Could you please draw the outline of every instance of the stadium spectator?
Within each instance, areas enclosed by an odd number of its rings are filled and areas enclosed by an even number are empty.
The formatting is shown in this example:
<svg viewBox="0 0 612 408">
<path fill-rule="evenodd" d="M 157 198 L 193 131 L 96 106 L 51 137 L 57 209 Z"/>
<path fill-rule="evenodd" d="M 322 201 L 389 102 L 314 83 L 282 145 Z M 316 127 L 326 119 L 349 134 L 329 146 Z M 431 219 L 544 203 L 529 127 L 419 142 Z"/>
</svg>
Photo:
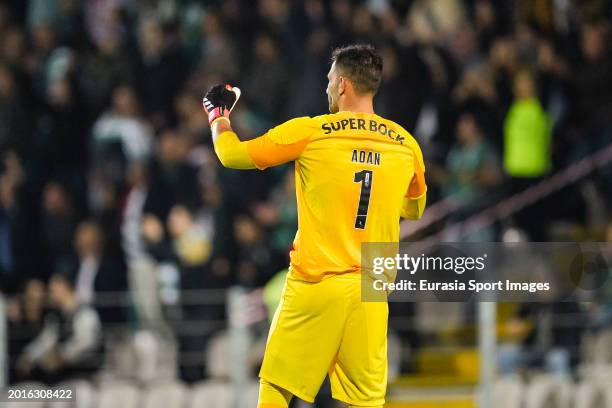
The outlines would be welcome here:
<svg viewBox="0 0 612 408">
<path fill-rule="evenodd" d="M 202 115 L 201 100 L 200 95 L 188 87 L 185 91 L 179 94 L 176 99 L 174 104 L 177 117 L 177 123 L 179 130 L 187 136 L 190 144 L 195 145 L 202 142 L 202 135 L 208 134 L 209 130 L 209 126 L 206 116 Z"/>
<path fill-rule="evenodd" d="M 432 90 L 431 75 L 417 47 L 411 46 L 405 49 L 393 44 L 388 44 L 380 51 L 385 62 L 383 66 L 383 78 L 379 92 L 376 97 L 376 101 L 380 114 L 401 125 L 409 131 L 414 132 L 419 139 L 425 141 L 434 135 L 416 133 L 418 119 L 427 96 Z"/>
<path fill-rule="evenodd" d="M 29 375 L 45 379 L 48 383 L 55 383 L 69 378 L 82 377 L 88 377 L 99 367 L 101 347 L 101 328 L 98 316 L 94 309 L 80 303 L 75 292 L 68 279 L 60 275 L 54 275 L 49 282 L 49 299 L 56 312 L 47 314 L 42 332 L 30 343 L 26 346 L 17 363 L 17 369 L 20 374 L 25 377 Z"/>
<path fill-rule="evenodd" d="M 577 105 L 579 118 L 584 129 L 593 132 L 598 132 L 608 131 L 608 138 L 604 139 L 604 135 L 598 135 L 602 140 L 595 141 L 594 148 L 612 139 L 609 129 L 612 114 L 612 60 L 607 39 L 608 29 L 605 23 L 599 21 L 583 25 L 581 32 L 580 47 L 584 62 L 577 67 L 576 74 Z"/>
<path fill-rule="evenodd" d="M 237 281 L 240 285 L 251 287 L 258 287 L 267 281 L 274 271 L 267 270 L 267 266 L 271 259 L 271 255 L 269 249 L 265 244 L 261 226 L 252 218 L 246 215 L 242 215 L 235 220 L 234 225 L 234 238 L 239 245 L 239 251 L 237 255 L 236 265 Z"/>
<path fill-rule="evenodd" d="M 87 135 L 89 123 L 88 113 L 83 105 L 78 88 L 74 80 L 68 72 L 51 72 L 47 81 L 43 105 L 36 122 L 32 141 L 35 157 L 42 171 L 67 179 L 77 179 L 74 184 L 83 183 L 83 173 L 87 166 L 87 149 L 88 139 Z M 67 59 L 63 61 L 48 62 L 56 65 L 55 70 L 62 71 L 62 64 L 70 64 L 72 57 L 67 50 L 66 55 L 60 55 L 61 51 L 54 51 L 56 60 Z"/>
<path fill-rule="evenodd" d="M 149 192 L 145 206 L 145 212 L 155 215 L 161 220 L 166 220 L 172 207 L 176 204 L 184 205 L 193 210 L 200 205 L 201 199 L 197 168 L 188 161 L 188 157 L 190 146 L 186 135 L 177 129 L 165 129 L 158 137 L 156 147 L 156 156 L 151 164 L 149 186 Z"/>
<path fill-rule="evenodd" d="M 136 76 L 139 93 L 142 97 L 144 112 L 155 129 L 160 129 L 171 124 L 173 116 L 172 105 L 175 96 L 180 88 L 185 75 L 184 71 L 185 63 L 180 53 L 179 44 L 175 43 L 172 36 L 167 35 L 160 21 L 155 16 L 145 16 L 140 22 L 138 35 L 139 55 L 136 70 Z"/>
<path fill-rule="evenodd" d="M 515 101 L 511 106 L 505 120 L 504 155 L 504 170 L 508 176 L 521 179 L 542 177 L 550 171 L 551 163 L 551 126 L 549 117 L 536 97 L 534 79 L 531 73 L 522 70 L 516 75 L 514 89 Z"/>
<path fill-rule="evenodd" d="M 41 280 L 35 279 L 30 279 L 25 284 L 22 293 L 10 299 L 7 306 L 7 318 L 9 338 L 8 339 L 9 354 L 12 360 L 10 366 L 11 371 L 8 378 L 13 381 L 27 379 L 19 376 L 16 369 L 16 361 L 18 356 L 22 354 L 23 350 L 31 340 L 37 337 L 43 328 L 47 294 L 45 285 Z"/>
<path fill-rule="evenodd" d="M 295 175 L 292 168 L 285 172 L 283 183 L 272 190 L 269 201 L 256 206 L 254 212 L 255 217 L 262 226 L 267 227 L 271 235 L 270 246 L 276 256 L 281 256 L 280 266 L 286 263 L 286 255 L 287 249 L 291 247 L 297 224 L 297 208 L 296 203 L 293 199 L 295 192 Z"/>
<path fill-rule="evenodd" d="M 77 226 L 79 211 L 75 206 L 72 198 L 65 187 L 58 182 L 50 181 L 45 185 L 43 193 L 43 209 L 41 227 L 41 234 L 46 254 L 49 272 L 58 266 L 59 262 L 71 253 L 73 236 Z"/>
<path fill-rule="evenodd" d="M 149 190 L 149 175 L 147 166 L 143 163 L 139 162 L 135 162 L 130 165 L 127 171 L 127 185 L 122 212 L 121 223 L 122 247 L 128 263 L 137 263 L 147 257 L 145 243 L 141 231 L 144 214 L 144 210 Z"/>
<path fill-rule="evenodd" d="M 122 85 L 115 88 L 112 95 L 112 105 L 111 110 L 103 114 L 93 125 L 92 133 L 93 143 L 94 166 L 100 168 L 106 177 L 115 182 L 123 182 L 125 167 L 124 161 L 130 162 L 147 159 L 151 153 L 153 140 L 151 125 L 141 118 L 139 101 L 134 89 L 129 86 Z"/>
<path fill-rule="evenodd" d="M 12 284 L 17 283 L 20 278 L 16 270 L 16 266 L 21 260 L 22 233 L 26 233 L 27 226 L 22 217 L 23 211 L 20 207 L 19 196 L 20 188 L 24 181 L 24 175 L 22 165 L 18 155 L 13 151 L 7 151 L 3 158 L 4 171 L 0 177 L 0 288 L 4 287 L 8 287 Z"/>
<path fill-rule="evenodd" d="M 510 179 L 511 191 L 515 193 L 519 193 L 542 179 L 551 170 L 551 119 L 537 98 L 533 74 L 527 71 L 520 71 L 515 75 L 514 90 L 515 100 L 511 106 L 504 123 L 504 170 Z M 544 241 L 546 237 L 544 231 L 547 220 L 546 211 L 540 202 L 533 205 L 517 213 L 514 219 L 520 228 L 526 229 L 531 239 L 537 241 Z"/>
<path fill-rule="evenodd" d="M 516 315 L 507 322 L 505 329 L 508 342 L 502 345 L 499 355 L 500 370 L 503 375 L 516 374 L 520 370 L 538 368 L 555 375 L 570 377 L 578 362 L 581 340 L 585 325 L 575 323 L 585 316 L 584 312 L 577 302 L 555 302 L 550 304 L 536 303 L 528 303 L 520 306 Z"/>
<path fill-rule="evenodd" d="M 483 198 L 486 192 L 501 182 L 501 173 L 498 159 L 479 128 L 473 116 L 466 112 L 458 120 L 456 133 L 457 141 L 448 154 L 447 167 L 448 171 L 441 174 L 442 182 L 445 186 L 445 194 L 463 202 L 471 202 L 476 199 Z"/>
<path fill-rule="evenodd" d="M 114 257 L 112 253 L 105 248 L 104 236 L 100 227 L 92 221 L 84 221 L 77 226 L 74 236 L 74 255 L 66 256 L 60 261 L 56 271 L 73 282 L 75 296 L 79 304 L 91 306 L 95 304 L 103 324 L 114 324 L 124 322 L 125 313 L 121 305 L 121 296 L 116 293 L 127 290 L 127 276 L 122 262 Z M 103 296 L 102 304 L 96 304 L 99 294 L 110 293 L 112 297 Z"/>
<path fill-rule="evenodd" d="M 203 355 L 207 344 L 212 335 L 222 327 L 218 324 L 223 320 L 225 312 L 222 306 L 211 304 L 194 304 L 193 297 L 188 294 L 200 288 L 215 288 L 222 287 L 223 279 L 216 279 L 209 272 L 212 249 L 213 226 L 210 219 L 198 219 L 184 206 L 177 205 L 171 209 L 167 222 L 169 234 L 172 240 L 171 245 L 172 256 L 180 270 L 180 288 L 186 295 L 181 297 L 182 302 L 181 313 L 182 321 L 185 326 L 199 319 L 205 319 L 211 326 L 194 334 L 183 330 L 178 330 L 179 345 L 182 361 L 179 368 L 182 378 L 188 382 L 200 380 L 204 377 L 204 359 L 197 361 L 189 358 L 190 355 Z"/>
<path fill-rule="evenodd" d="M 251 66 L 247 72 L 244 80 L 246 93 L 249 97 L 251 103 L 259 108 L 261 114 L 275 123 L 279 120 L 283 112 L 286 90 L 289 83 L 289 76 L 285 65 L 281 56 L 282 51 L 281 46 L 277 39 L 273 35 L 263 32 L 257 35 L 254 46 L 254 53 Z"/>
<path fill-rule="evenodd" d="M 289 107 L 286 114 L 290 116 L 309 115 L 316 115 L 320 110 L 320 105 L 327 103 L 320 93 L 308 92 L 312 89 L 322 89 L 326 86 L 324 81 L 326 73 L 325 62 L 328 58 L 328 49 L 330 46 L 331 36 L 328 30 L 322 27 L 317 27 L 311 32 L 306 40 L 305 49 L 305 53 L 302 58 L 303 69 L 295 81 L 290 81 L 290 86 L 292 90 L 289 94 L 296 94 L 303 95 L 303 97 L 288 101 Z"/>
<path fill-rule="evenodd" d="M 238 74 L 238 64 L 235 63 L 239 57 L 236 52 L 234 44 L 228 36 L 224 29 L 221 17 L 218 13 L 212 12 L 206 12 L 202 18 L 201 27 L 202 34 L 201 37 L 200 51 L 197 56 L 197 60 L 207 61 L 200 68 L 205 76 L 210 77 L 225 74 L 232 78 Z"/>
<path fill-rule="evenodd" d="M 88 107 L 93 115 L 97 116 L 104 111 L 115 87 L 120 84 L 134 83 L 135 71 L 133 57 L 127 54 L 121 43 L 122 39 L 120 30 L 113 30 L 98 39 L 95 49 L 84 51 L 81 60 L 81 67 L 77 75 L 80 87 Z"/>
<path fill-rule="evenodd" d="M 23 147 L 28 138 L 28 133 L 30 125 L 27 119 L 27 113 L 24 107 L 24 99 L 19 85 L 13 72 L 7 64 L 2 64 L 0 67 L 0 121 L 3 125 L 0 129 L 0 151 L 4 151 L 10 148 Z"/>
<path fill-rule="evenodd" d="M 181 262 L 186 265 L 193 266 L 203 265 L 209 260 L 212 248 L 211 231 L 203 225 L 196 222 L 195 217 L 188 209 L 183 206 L 178 205 L 172 208 L 168 218 L 169 232 L 174 241 L 174 248 Z"/>
<path fill-rule="evenodd" d="M 451 148 L 448 154 L 445 169 L 433 168 L 432 177 L 440 182 L 444 189 L 444 194 L 452 199 L 462 203 L 462 209 L 453 215 L 454 219 L 461 219 L 471 213 L 476 212 L 490 202 L 492 190 L 502 182 L 502 175 L 498 157 L 480 129 L 473 116 L 469 113 L 463 113 L 458 120 L 456 133 L 457 141 Z M 468 240 L 481 240 L 485 241 L 493 238 L 494 230 L 490 227 L 466 238 Z"/>
</svg>

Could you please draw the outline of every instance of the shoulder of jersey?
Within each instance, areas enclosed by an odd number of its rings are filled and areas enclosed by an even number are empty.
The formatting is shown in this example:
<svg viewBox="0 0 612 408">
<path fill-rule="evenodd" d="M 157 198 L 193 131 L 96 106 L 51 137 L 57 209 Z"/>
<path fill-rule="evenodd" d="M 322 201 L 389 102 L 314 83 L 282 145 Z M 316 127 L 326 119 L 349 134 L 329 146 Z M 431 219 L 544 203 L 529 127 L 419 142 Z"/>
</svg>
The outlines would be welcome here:
<svg viewBox="0 0 612 408">
<path fill-rule="evenodd" d="M 320 128 L 322 124 L 329 122 L 329 119 L 332 114 L 324 114 L 308 118 L 311 119 L 314 125 L 315 124 Z"/>
<path fill-rule="evenodd" d="M 298 117 L 287 121 L 271 129 L 268 134 L 276 143 L 285 144 L 291 144 L 299 142 L 312 136 L 320 127 L 319 122 L 315 120 L 315 118 L 306 116 L 302 117 Z"/>
<path fill-rule="evenodd" d="M 400 125 L 395 122 L 391 121 L 389 121 L 393 123 L 402 131 L 406 138 L 406 145 L 411 146 L 415 146 L 413 145 L 419 146 L 417 141 L 413 136 L 413 135 Z"/>
</svg>

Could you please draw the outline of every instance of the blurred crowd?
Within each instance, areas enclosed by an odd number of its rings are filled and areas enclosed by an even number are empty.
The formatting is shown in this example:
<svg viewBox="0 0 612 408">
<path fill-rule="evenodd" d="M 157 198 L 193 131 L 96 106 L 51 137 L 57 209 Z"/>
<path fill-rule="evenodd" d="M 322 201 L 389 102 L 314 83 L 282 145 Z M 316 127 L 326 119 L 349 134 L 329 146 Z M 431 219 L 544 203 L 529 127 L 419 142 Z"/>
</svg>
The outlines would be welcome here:
<svg viewBox="0 0 612 408">
<path fill-rule="evenodd" d="M 89 338 L 106 325 L 135 321 L 128 311 L 109 308 L 92 309 L 99 298 L 128 289 L 132 271 L 144 264 L 155 264 L 165 303 L 175 303 L 189 289 L 261 286 L 285 266 L 297 223 L 292 165 L 256 172 L 222 169 L 213 152 L 207 118 L 201 107 L 201 98 L 210 85 L 227 81 L 242 88 L 244 95 L 232 116 L 232 124 L 244 140 L 262 134 L 272 126 L 294 117 L 327 113 L 326 78 L 332 47 L 355 42 L 374 43 L 384 58 L 383 83 L 374 105 L 377 113 L 404 126 L 417 138 L 426 157 L 430 203 L 446 198 L 461 204 L 447 222 L 464 219 L 507 195 L 519 192 L 612 142 L 612 51 L 610 47 L 611 0 L 303 0 L 28 0 L 4 0 L 0 4 L 0 286 L 14 296 L 8 312 L 12 323 L 35 333 L 51 329 L 44 314 L 47 285 L 54 308 L 65 312 L 53 327 L 64 327 L 53 348 L 16 343 L 20 373 L 30 373 L 37 368 L 73 369 L 74 349 L 64 347 L 82 322 Z M 518 227 L 533 241 L 554 239 L 554 226 L 563 220 L 565 238 L 604 240 L 610 217 L 606 210 L 612 203 L 612 171 L 601 171 L 471 238 L 497 240 L 506 226 Z M 225 319 L 223 307 L 183 306 L 182 317 Z M 100 345 L 92 341 L 76 350 L 93 350 Z"/>
</svg>

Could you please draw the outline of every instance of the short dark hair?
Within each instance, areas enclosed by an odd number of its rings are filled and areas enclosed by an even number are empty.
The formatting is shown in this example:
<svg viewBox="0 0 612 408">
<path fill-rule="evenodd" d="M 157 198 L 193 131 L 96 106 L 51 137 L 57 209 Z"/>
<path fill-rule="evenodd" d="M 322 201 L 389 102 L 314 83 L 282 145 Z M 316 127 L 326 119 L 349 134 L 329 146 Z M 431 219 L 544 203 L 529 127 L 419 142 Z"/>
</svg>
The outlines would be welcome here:
<svg viewBox="0 0 612 408">
<path fill-rule="evenodd" d="M 342 75 L 350 79 L 356 91 L 361 94 L 371 93 L 374 94 L 378 91 L 381 81 L 383 63 L 382 59 L 373 46 L 361 44 L 358 44 L 335 48 L 332 54 L 332 63 L 335 62 Z"/>
</svg>

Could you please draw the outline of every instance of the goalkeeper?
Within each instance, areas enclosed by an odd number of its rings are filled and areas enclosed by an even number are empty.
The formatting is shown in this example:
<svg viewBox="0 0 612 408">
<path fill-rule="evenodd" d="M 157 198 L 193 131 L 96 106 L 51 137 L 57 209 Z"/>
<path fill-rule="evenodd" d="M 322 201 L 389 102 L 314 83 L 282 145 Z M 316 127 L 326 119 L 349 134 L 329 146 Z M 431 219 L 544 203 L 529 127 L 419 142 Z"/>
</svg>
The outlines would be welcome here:
<svg viewBox="0 0 612 408">
<path fill-rule="evenodd" d="M 240 96 L 240 89 L 227 85 L 214 85 L 202 100 L 211 125 L 215 152 L 224 166 L 237 169 L 261 169 L 295 161 L 296 190 L 299 226 L 290 255 L 290 266 L 281 301 L 272 322 L 260 375 L 259 408 L 286 408 L 293 395 L 311 403 L 327 374 L 330 378 L 333 397 L 353 407 L 380 407 L 384 404 L 387 381 L 387 329 L 388 307 L 387 302 L 361 302 L 361 246 L 362 242 L 399 242 L 399 217 L 416 220 L 421 217 L 425 204 L 426 188 L 422 153 L 414 138 L 400 126 L 373 113 L 373 98 L 381 83 L 382 60 L 373 47 L 366 45 L 351 45 L 333 51 L 327 90 L 330 114 L 313 117 L 302 117 L 287 121 L 255 139 L 241 142 L 231 127 L 230 114 Z"/>
</svg>

